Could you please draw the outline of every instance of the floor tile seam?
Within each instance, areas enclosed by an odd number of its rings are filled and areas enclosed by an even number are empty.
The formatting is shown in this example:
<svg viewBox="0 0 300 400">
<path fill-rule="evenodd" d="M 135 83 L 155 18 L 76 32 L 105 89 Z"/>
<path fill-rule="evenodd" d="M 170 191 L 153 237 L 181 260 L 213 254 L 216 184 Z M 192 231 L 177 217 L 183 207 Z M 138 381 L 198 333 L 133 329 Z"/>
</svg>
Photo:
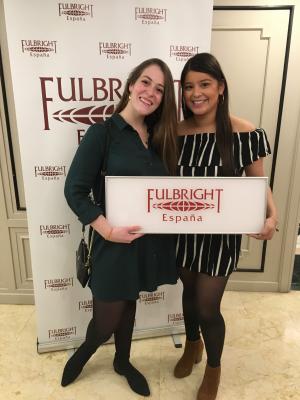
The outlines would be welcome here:
<svg viewBox="0 0 300 400">
<path fill-rule="evenodd" d="M 33 316 L 36 312 L 34 308 L 31 313 L 23 324 L 22 328 L 20 328 L 20 329 L 17 333 L 17 341 L 19 338 L 19 336 L 21 336 L 23 332 L 26 328 L 29 322 Z"/>
</svg>

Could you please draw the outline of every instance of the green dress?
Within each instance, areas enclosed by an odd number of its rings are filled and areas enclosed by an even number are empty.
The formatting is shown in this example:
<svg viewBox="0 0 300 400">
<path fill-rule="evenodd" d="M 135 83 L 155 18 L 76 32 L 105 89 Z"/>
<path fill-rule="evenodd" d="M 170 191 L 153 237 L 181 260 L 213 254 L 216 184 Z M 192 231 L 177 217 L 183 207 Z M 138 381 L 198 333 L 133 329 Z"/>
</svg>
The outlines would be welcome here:
<svg viewBox="0 0 300 400">
<path fill-rule="evenodd" d="M 102 301 L 133 300 L 138 299 L 140 291 L 155 291 L 160 284 L 176 284 L 178 277 L 176 269 L 175 248 L 175 236 L 171 235 L 147 234 L 129 244 L 117 243 L 106 241 L 95 232 L 92 254 L 93 267 L 89 283 L 93 296 Z M 99 215 L 104 214 L 104 204 L 96 205 L 92 203 L 88 195 L 95 184 L 100 171 L 104 154 L 106 129 L 102 124 L 95 124 L 88 129 L 78 148 L 70 167 L 65 184 L 65 196 L 70 207 L 83 224 L 88 224 L 95 220 Z M 118 114 L 111 116 L 110 143 L 107 164 L 107 175 L 118 176 L 166 176 L 167 172 L 162 162 L 150 144 L 147 150 L 143 144 L 137 132 Z"/>
</svg>

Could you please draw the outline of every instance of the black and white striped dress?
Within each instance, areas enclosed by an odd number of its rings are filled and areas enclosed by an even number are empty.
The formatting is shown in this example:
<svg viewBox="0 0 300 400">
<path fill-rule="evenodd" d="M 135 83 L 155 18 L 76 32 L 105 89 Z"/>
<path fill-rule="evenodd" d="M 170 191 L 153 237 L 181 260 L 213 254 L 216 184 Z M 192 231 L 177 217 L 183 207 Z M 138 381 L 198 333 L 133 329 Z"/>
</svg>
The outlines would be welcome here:
<svg viewBox="0 0 300 400">
<path fill-rule="evenodd" d="M 241 243 L 241 235 L 227 234 L 179 234 L 177 240 L 177 266 L 186 268 L 190 270 L 205 273 L 211 276 L 228 276 L 237 266 Z M 179 137 L 180 155 L 178 163 L 178 176 L 222 176 L 222 164 L 216 144 L 216 137 L 215 133 L 198 133 L 200 134 L 187 135 Z M 237 168 L 242 175 L 244 167 L 248 166 L 261 157 L 265 157 L 271 153 L 270 148 L 265 131 L 260 128 L 250 132 L 234 133 L 234 157 Z"/>
</svg>

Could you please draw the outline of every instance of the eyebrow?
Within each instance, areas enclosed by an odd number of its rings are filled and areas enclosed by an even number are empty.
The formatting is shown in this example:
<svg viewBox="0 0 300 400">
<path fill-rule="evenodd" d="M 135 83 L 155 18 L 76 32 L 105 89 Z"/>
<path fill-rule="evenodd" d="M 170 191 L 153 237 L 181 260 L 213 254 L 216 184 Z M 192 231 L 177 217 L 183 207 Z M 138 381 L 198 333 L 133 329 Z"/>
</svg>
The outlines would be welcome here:
<svg viewBox="0 0 300 400">
<path fill-rule="evenodd" d="M 206 79 L 203 79 L 199 81 L 196 82 L 199 82 L 212 81 L 212 79 L 208 78 L 204 78 Z M 183 84 L 191 83 L 191 81 L 187 81 Z"/>
<path fill-rule="evenodd" d="M 142 75 L 141 78 L 145 77 L 146 78 L 152 81 L 153 82 L 152 78 L 146 75 Z M 157 83 L 157 85 L 162 87 L 163 89 L 164 87 L 164 85 L 159 83 Z"/>
</svg>

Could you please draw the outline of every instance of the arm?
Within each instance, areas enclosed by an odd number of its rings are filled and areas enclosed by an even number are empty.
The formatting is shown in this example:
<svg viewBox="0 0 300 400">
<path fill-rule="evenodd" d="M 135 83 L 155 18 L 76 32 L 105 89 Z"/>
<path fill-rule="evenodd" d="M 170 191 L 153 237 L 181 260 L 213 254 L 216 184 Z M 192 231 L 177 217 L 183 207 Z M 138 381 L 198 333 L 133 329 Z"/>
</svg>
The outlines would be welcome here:
<svg viewBox="0 0 300 400">
<path fill-rule="evenodd" d="M 143 235 L 131 232 L 136 231 L 140 228 L 136 226 L 122 227 L 112 227 L 104 216 L 104 211 L 102 205 L 97 205 L 92 202 L 89 196 L 90 191 L 94 187 L 96 179 L 99 179 L 99 173 L 101 169 L 104 152 L 106 131 L 102 125 L 97 124 L 90 127 L 84 137 L 77 150 L 71 165 L 66 179 L 64 191 L 67 202 L 70 207 L 84 225 L 90 224 L 105 240 L 124 243 L 129 243 Z"/>
<path fill-rule="evenodd" d="M 76 152 L 71 164 L 66 178 L 64 190 L 65 197 L 69 206 L 77 216 L 81 223 L 85 225 L 89 224 L 104 212 L 103 208 L 99 205 L 94 204 L 89 197 L 91 190 L 94 185 L 100 170 L 104 153 L 105 137 L 105 130 L 100 124 L 89 127 Z"/>
<path fill-rule="evenodd" d="M 272 238 L 277 228 L 278 221 L 276 207 L 273 198 L 272 193 L 270 188 L 268 188 L 267 199 L 267 213 L 266 220 L 264 226 L 262 230 L 259 234 L 255 235 L 249 235 L 252 237 L 262 240 L 268 240 Z M 259 159 L 255 161 L 250 165 L 245 167 L 245 171 L 247 176 L 265 176 L 263 162 L 263 158 L 259 158 Z"/>
<path fill-rule="evenodd" d="M 144 235 L 140 233 L 135 233 L 141 228 L 138 226 L 112 227 L 104 216 L 105 215 L 101 215 L 89 224 L 105 239 L 113 242 L 124 243 L 130 243 L 134 240 Z"/>
</svg>

